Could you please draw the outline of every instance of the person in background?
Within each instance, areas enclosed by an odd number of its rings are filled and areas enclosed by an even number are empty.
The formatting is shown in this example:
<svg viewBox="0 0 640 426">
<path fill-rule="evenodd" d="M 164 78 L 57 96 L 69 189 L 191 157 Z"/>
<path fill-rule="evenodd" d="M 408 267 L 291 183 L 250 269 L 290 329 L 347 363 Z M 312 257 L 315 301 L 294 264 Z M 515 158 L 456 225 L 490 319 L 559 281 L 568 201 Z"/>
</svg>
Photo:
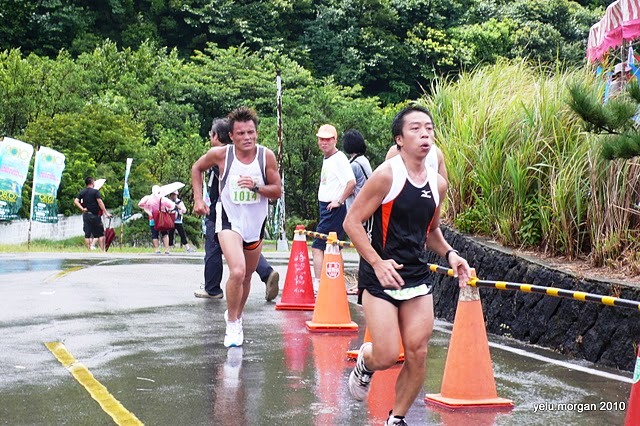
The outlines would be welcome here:
<svg viewBox="0 0 640 426">
<path fill-rule="evenodd" d="M 425 159 L 427 165 L 438 172 L 448 183 L 448 176 L 443 154 L 441 150 L 434 143 L 427 156 L 426 161 Z M 385 160 L 387 160 L 399 154 L 398 146 L 394 143 L 389 149 L 386 155 Z"/>
<path fill-rule="evenodd" d="M 184 229 L 183 222 L 183 214 L 186 213 L 186 207 L 183 202 L 178 196 L 179 195 L 178 191 L 174 191 L 174 192 L 170 194 L 168 198 L 175 203 L 176 206 L 174 210 L 175 216 L 175 223 L 174 221 L 175 228 L 169 231 L 169 246 L 172 247 L 174 246 L 174 242 L 175 232 L 177 231 L 180 237 L 182 246 L 186 252 L 192 252 L 195 250 L 189 246 L 186 234 Z"/>
<path fill-rule="evenodd" d="M 210 208 L 210 213 L 205 216 L 205 228 L 204 289 L 195 290 L 194 296 L 198 298 L 220 299 L 224 296 L 221 285 L 223 270 L 222 251 L 215 232 L 215 226 L 216 216 L 214 208 Z M 265 300 L 272 301 L 279 295 L 279 273 L 273 269 L 264 256 L 261 253 L 256 271 L 265 285 Z M 211 148 L 225 146 L 232 143 L 229 136 L 230 130 L 227 118 L 217 118 L 213 120 L 211 129 L 209 133 Z M 216 164 L 209 171 L 208 187 L 210 204 L 214 207 L 219 197 L 219 169 Z"/>
<path fill-rule="evenodd" d="M 349 157 L 349 161 L 356 180 L 356 185 L 354 189 L 353 194 L 348 197 L 346 201 L 347 212 L 355 198 L 362 188 L 372 172 L 371 166 L 369 160 L 365 157 L 366 149 L 367 149 L 365 140 L 359 130 L 351 129 L 344 132 L 342 136 L 342 142 L 343 148 Z M 358 295 L 358 287 L 357 283 L 347 289 L 347 295 Z"/>
<path fill-rule="evenodd" d="M 351 129 L 344 132 L 342 136 L 342 141 L 343 149 L 349 157 L 349 161 L 356 180 L 356 184 L 352 194 L 347 198 L 345 203 L 348 211 L 355 198 L 364 185 L 364 184 L 372 173 L 372 169 L 369 161 L 365 155 L 367 149 L 365 140 L 363 136 L 358 130 Z"/>
<path fill-rule="evenodd" d="M 337 149 L 337 132 L 334 126 L 329 124 L 323 124 L 318 130 L 317 134 L 318 146 L 323 155 L 323 161 L 318 192 L 319 212 L 319 222 L 316 228 L 317 232 L 324 234 L 336 232 L 339 239 L 344 239 L 343 222 L 347 212 L 345 201 L 353 192 L 356 185 L 356 180 L 346 155 Z M 326 241 L 322 238 L 315 238 L 312 244 L 312 252 L 314 271 L 314 291 L 318 290 L 324 258 L 324 251 L 326 247 Z"/>
<path fill-rule="evenodd" d="M 359 291 L 358 302 L 362 304 L 371 340 L 361 346 L 355 368 L 349 376 L 348 385 L 353 398 L 362 402 L 367 396 L 374 371 L 388 369 L 396 364 L 400 350 L 400 339 L 404 348 L 405 360 L 395 383 L 395 402 L 385 425 L 406 425 L 404 418 L 424 383 L 426 372 L 426 354 L 434 323 L 433 300 L 433 278 L 428 268 L 426 250 L 430 250 L 446 259 L 458 280 L 459 287 L 464 288 L 471 276 L 469 265 L 446 241 L 440 229 L 440 201 L 446 198 L 447 181 L 425 162 L 433 145 L 434 127 L 431 112 L 418 105 L 402 109 L 394 118 L 391 128 L 399 153 L 376 169 L 357 197 L 344 222 L 345 229 L 361 257 L 358 277 Z M 372 217 L 372 232 L 368 235 L 362 223 Z"/>
<path fill-rule="evenodd" d="M 147 213 L 149 219 L 149 223 L 152 239 L 156 255 L 161 253 L 159 246 L 159 237 L 162 237 L 165 254 L 170 254 L 169 247 L 169 239 L 168 232 L 159 232 L 155 229 L 154 214 L 160 207 L 165 211 L 171 211 L 175 209 L 175 203 L 165 196 L 161 196 L 161 187 L 155 184 L 152 188 L 152 194 L 144 196 L 137 205 Z"/>
<path fill-rule="evenodd" d="M 99 191 L 94 188 L 95 180 L 89 176 L 85 178 L 85 187 L 74 200 L 74 204 L 83 212 L 83 228 L 85 236 L 85 243 L 87 250 L 91 250 L 92 239 L 97 238 L 102 251 L 105 251 L 104 228 L 101 217 L 102 214 L 109 218 L 113 216 L 107 210 L 102 199 Z"/>
</svg>

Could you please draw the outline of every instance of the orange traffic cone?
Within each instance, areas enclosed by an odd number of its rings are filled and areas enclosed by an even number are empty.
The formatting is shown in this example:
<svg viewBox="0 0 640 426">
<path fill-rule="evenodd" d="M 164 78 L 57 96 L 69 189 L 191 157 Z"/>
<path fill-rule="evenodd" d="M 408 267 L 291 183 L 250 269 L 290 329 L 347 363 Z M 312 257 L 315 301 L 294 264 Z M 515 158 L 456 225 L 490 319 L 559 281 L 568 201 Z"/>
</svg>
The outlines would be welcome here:
<svg viewBox="0 0 640 426">
<path fill-rule="evenodd" d="M 358 331 L 358 325 L 351 320 L 348 301 L 346 293 L 342 258 L 337 241 L 337 234 L 334 232 L 330 232 L 324 254 L 323 264 L 319 287 L 312 321 L 306 321 L 307 329 L 313 332 L 341 331 L 354 332 Z"/>
<path fill-rule="evenodd" d="M 460 289 L 460 293 L 448 352 L 445 367 L 440 394 L 426 394 L 425 403 L 452 409 L 461 408 L 488 408 L 509 409 L 513 408 L 513 401 L 498 397 L 495 382 L 478 288 L 468 286 Z"/>
<path fill-rule="evenodd" d="M 640 352 L 640 346 L 638 349 L 638 355 L 636 361 L 632 387 L 631 389 L 625 421 L 625 426 L 637 426 L 640 422 Z"/>
<path fill-rule="evenodd" d="M 312 282 L 308 250 L 306 242 L 305 229 L 304 225 L 297 225 L 294 236 L 286 277 L 281 300 L 276 303 L 275 310 L 314 310 L 315 302 L 314 290 Z"/>
<path fill-rule="evenodd" d="M 346 352 L 348 358 L 353 360 L 357 360 L 357 359 L 360 349 L 356 349 L 354 350 L 350 350 Z M 400 353 L 398 358 L 398 362 L 404 362 L 405 357 L 404 356 L 404 348 L 402 343 L 402 339 L 400 337 Z M 365 330 L 365 334 L 364 338 L 363 343 L 370 342 L 372 341 L 370 333 L 367 326 Z"/>
</svg>

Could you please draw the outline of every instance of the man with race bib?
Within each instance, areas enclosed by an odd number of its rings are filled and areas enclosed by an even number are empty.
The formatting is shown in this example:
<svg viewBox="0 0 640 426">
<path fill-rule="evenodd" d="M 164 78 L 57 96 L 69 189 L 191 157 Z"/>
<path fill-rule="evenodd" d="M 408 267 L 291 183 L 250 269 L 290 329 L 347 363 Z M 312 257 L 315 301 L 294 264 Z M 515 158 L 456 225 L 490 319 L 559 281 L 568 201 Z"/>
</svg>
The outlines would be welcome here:
<svg viewBox="0 0 640 426">
<path fill-rule="evenodd" d="M 242 106 L 229 113 L 228 118 L 231 131 L 229 135 L 233 143 L 226 146 L 212 148 L 192 166 L 192 184 L 194 196 L 194 210 L 196 214 L 203 215 L 209 214 L 209 208 L 203 200 L 202 186 L 203 172 L 217 165 L 220 171 L 220 195 L 215 207 L 216 216 L 215 229 L 229 269 L 229 277 L 226 284 L 227 308 L 225 315 L 226 329 L 224 343 L 226 347 L 242 346 L 244 338 L 243 329 L 243 310 L 250 292 L 251 276 L 256 269 L 262 248 L 262 239 L 268 211 L 268 200 L 281 197 L 281 182 L 275 155 L 270 149 L 257 144 L 258 134 L 258 117 L 254 110 Z"/>
</svg>

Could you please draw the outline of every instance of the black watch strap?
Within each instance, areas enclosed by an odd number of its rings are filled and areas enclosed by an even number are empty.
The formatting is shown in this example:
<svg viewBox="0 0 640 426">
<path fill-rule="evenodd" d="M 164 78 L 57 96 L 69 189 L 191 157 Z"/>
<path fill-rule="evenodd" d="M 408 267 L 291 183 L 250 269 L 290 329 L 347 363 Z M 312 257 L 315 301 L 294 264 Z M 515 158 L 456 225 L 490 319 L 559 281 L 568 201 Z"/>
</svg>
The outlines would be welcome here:
<svg viewBox="0 0 640 426">
<path fill-rule="evenodd" d="M 454 252 L 455 253 L 459 255 L 459 253 L 458 251 L 454 249 L 451 249 L 446 252 L 445 257 L 448 263 L 449 261 L 449 257 L 450 253 Z"/>
</svg>

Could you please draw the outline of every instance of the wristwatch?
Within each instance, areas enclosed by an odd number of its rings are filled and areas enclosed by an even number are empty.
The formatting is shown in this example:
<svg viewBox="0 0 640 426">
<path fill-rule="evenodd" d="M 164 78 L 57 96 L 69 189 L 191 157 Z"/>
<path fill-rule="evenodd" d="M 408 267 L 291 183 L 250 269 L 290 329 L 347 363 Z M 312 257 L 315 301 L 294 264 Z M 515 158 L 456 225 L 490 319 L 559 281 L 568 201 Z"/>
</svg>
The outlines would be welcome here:
<svg viewBox="0 0 640 426">
<path fill-rule="evenodd" d="M 259 188 L 261 188 L 257 185 L 259 184 L 255 184 L 253 188 L 251 188 L 251 191 L 255 192 L 253 193 L 257 193 L 259 192 Z"/>
<path fill-rule="evenodd" d="M 451 249 L 447 251 L 444 257 L 446 258 L 447 262 L 449 262 L 449 257 L 450 253 L 454 253 L 458 255 L 459 255 L 459 253 L 458 251 L 454 249 Z"/>
</svg>

